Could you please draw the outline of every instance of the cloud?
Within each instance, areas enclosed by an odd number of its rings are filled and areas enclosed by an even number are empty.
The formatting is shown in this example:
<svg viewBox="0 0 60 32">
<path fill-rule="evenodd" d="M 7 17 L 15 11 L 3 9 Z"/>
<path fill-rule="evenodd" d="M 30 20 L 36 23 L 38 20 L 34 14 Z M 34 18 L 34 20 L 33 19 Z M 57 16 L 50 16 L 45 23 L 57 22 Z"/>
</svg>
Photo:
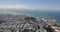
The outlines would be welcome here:
<svg viewBox="0 0 60 32">
<path fill-rule="evenodd" d="M 0 5 L 0 8 L 9 9 L 13 8 L 18 9 L 35 9 L 33 7 L 25 5 L 15 4 L 17 5 Z"/>
<path fill-rule="evenodd" d="M 18 4 L 14 5 L 0 5 L 0 8 L 9 9 L 13 9 L 11 8 L 16 9 L 25 9 L 36 10 L 49 10 L 47 9 L 54 10 L 60 10 L 60 7 L 50 6 L 34 6 L 36 7 L 25 5 Z"/>
</svg>

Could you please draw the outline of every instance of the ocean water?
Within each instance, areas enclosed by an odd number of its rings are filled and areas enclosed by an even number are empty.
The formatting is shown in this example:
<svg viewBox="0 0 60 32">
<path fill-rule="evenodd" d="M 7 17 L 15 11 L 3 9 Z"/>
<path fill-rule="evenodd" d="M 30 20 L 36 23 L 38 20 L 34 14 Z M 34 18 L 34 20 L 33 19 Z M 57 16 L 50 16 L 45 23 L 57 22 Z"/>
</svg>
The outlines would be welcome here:
<svg viewBox="0 0 60 32">
<path fill-rule="evenodd" d="M 32 16 L 41 17 L 49 19 L 56 19 L 57 23 L 60 23 L 60 12 L 55 12 L 57 11 L 53 12 L 49 11 L 51 12 L 47 11 L 49 12 L 43 11 L 15 11 L 15 12 L 23 14 Z"/>
</svg>

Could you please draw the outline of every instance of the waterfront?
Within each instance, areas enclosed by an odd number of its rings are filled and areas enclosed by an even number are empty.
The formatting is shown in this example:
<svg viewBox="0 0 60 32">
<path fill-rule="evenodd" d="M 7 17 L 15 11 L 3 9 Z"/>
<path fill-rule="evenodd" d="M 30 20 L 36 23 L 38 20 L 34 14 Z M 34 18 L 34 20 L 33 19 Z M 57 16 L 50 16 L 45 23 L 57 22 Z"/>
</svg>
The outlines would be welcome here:
<svg viewBox="0 0 60 32">
<path fill-rule="evenodd" d="M 50 12 L 44 11 L 33 11 L 27 10 L 29 11 L 24 10 L 26 11 L 22 11 L 18 10 L 20 11 L 13 11 L 16 12 L 18 14 L 22 14 L 31 16 L 42 17 L 48 19 L 56 19 L 58 24 L 59 22 L 60 24 L 60 12 L 58 11 L 52 12 L 51 10 Z"/>
<path fill-rule="evenodd" d="M 52 29 L 53 31 L 55 30 L 55 31 L 58 30 L 59 31 L 60 30 L 60 27 L 59 26 L 57 26 L 56 21 L 55 19 L 44 19 L 44 18 L 38 18 L 34 16 L 27 16 L 27 15 L 13 15 L 13 14 L 2 14 L 0 15 L 0 30 L 1 32 L 34 32 L 35 31 L 35 32 L 41 31 L 41 32 L 50 32 L 51 31 L 52 32 Z M 9 30 L 7 31 L 7 30 Z M 48 29 L 49 29 L 49 30 Z M 51 29 L 51 30 L 50 30 Z M 53 30 L 54 29 L 54 30 Z M 56 29 L 56 30 L 55 29 Z M 42 31 L 43 30 L 43 31 Z"/>
</svg>

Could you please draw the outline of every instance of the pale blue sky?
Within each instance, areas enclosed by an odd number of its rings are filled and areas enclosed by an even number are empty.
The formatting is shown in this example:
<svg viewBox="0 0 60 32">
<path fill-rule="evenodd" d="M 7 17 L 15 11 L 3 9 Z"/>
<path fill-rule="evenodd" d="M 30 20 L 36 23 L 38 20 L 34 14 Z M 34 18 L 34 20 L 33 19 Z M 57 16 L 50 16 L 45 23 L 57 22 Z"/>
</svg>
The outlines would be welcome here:
<svg viewBox="0 0 60 32">
<path fill-rule="evenodd" d="M 15 7 L 16 8 L 17 7 L 17 8 L 22 8 L 23 7 L 24 9 L 26 8 L 26 9 L 29 8 L 29 9 L 56 9 L 56 10 L 60 10 L 60 0 L 0 0 L 0 6 L 1 8 L 4 7 L 4 8 L 8 6 L 9 8 Z M 19 7 L 17 7 L 18 5 Z M 28 7 L 26 8 L 26 7 Z M 17 6 L 16 6 L 17 5 Z M 10 6 L 10 7 L 9 6 Z"/>
</svg>

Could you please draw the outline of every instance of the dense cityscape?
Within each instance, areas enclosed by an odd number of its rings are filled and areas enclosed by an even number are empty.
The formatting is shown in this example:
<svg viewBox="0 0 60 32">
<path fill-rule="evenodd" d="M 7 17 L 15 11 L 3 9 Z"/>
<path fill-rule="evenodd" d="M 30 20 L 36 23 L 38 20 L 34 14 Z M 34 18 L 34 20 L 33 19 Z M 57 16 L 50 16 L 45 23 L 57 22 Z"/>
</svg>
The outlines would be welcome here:
<svg viewBox="0 0 60 32">
<path fill-rule="evenodd" d="M 0 32 L 40 32 L 38 31 L 43 32 L 53 32 L 54 30 L 54 29 L 59 32 L 60 31 L 60 27 L 56 26 L 56 20 L 54 19 L 45 19 L 41 17 L 38 17 L 38 18 L 34 16 L 21 15 L 17 15 L 7 14 L 1 14 L 0 17 Z"/>
</svg>

